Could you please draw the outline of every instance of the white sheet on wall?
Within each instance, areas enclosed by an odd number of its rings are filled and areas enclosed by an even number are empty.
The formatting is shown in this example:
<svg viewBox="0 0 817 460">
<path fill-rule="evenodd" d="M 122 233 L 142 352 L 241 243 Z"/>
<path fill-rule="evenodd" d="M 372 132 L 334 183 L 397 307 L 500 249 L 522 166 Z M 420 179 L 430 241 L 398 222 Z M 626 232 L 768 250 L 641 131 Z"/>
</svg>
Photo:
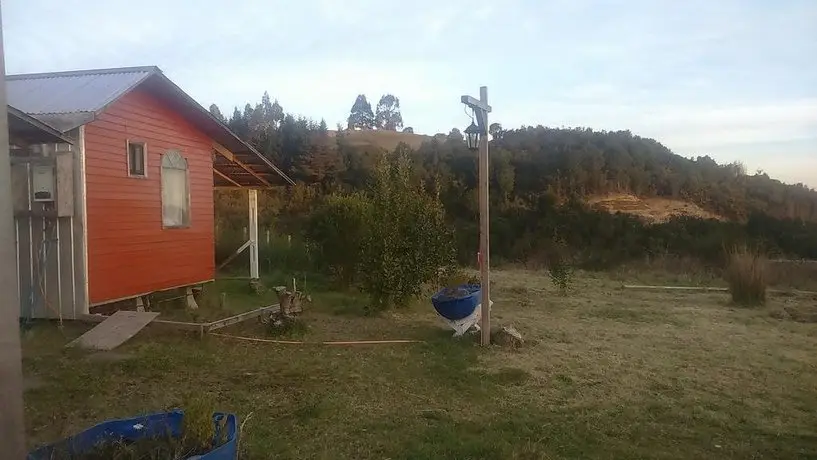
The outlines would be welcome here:
<svg viewBox="0 0 817 460">
<path fill-rule="evenodd" d="M 162 204 L 163 226 L 183 226 L 189 224 L 189 211 L 187 179 L 187 171 L 182 169 L 170 168 L 163 168 L 162 173 Z"/>
</svg>

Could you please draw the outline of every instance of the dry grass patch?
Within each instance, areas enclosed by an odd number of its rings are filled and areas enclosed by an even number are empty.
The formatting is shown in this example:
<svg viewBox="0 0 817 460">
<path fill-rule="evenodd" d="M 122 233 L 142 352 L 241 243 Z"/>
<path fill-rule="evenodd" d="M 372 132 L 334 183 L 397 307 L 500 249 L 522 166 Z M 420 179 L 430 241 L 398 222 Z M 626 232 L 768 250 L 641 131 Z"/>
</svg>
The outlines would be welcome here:
<svg viewBox="0 0 817 460">
<path fill-rule="evenodd" d="M 497 314 L 539 344 L 516 352 L 497 349 L 482 358 L 484 368 L 516 368 L 532 374 L 528 382 L 516 387 L 506 404 L 525 404 L 545 408 L 546 412 L 594 427 L 593 439 L 604 439 L 609 458 L 806 458 L 817 455 L 817 432 L 811 422 L 817 403 L 814 386 L 817 381 L 817 358 L 808 354 L 817 344 L 817 331 L 805 324 L 779 323 L 768 317 L 768 310 L 748 310 L 729 308 L 727 297 L 718 293 L 689 294 L 611 290 L 610 280 L 583 278 L 583 286 L 567 299 L 548 293 L 529 292 L 530 300 L 495 305 Z M 523 278 L 532 285 L 546 282 L 547 274 L 509 273 L 495 278 L 497 296 L 512 297 L 521 295 L 503 288 L 502 281 Z M 808 297 L 770 298 L 769 309 L 809 305 Z M 652 440 L 673 438 L 679 441 L 653 444 Z"/>
</svg>

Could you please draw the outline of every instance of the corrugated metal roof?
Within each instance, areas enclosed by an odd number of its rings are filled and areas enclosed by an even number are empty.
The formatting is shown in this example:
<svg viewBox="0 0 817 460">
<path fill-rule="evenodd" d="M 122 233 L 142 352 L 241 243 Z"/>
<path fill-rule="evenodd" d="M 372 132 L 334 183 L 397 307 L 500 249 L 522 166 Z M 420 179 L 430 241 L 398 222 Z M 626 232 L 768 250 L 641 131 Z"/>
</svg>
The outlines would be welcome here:
<svg viewBox="0 0 817 460">
<path fill-rule="evenodd" d="M 127 68 L 17 75 L 6 76 L 7 99 L 9 104 L 31 115 L 79 113 L 84 112 L 97 113 L 112 102 L 152 74 L 160 70 L 156 67 L 133 67 Z"/>
<path fill-rule="evenodd" d="M 277 175 L 292 186 L 295 182 L 263 155 L 246 142 L 230 131 L 228 127 L 166 77 L 157 66 L 108 69 L 15 75 L 6 75 L 6 83 L 8 103 L 48 125 L 65 132 L 90 122 L 110 104 L 138 85 L 154 94 L 213 139 L 230 150 L 235 156 L 236 165 L 243 164 L 235 171 L 221 171 L 231 175 L 234 184 L 247 187 L 268 186 Z M 239 170 L 245 173 L 251 169 L 255 175 L 247 173 L 245 178 Z M 265 177 L 260 182 L 257 177 Z"/>
</svg>

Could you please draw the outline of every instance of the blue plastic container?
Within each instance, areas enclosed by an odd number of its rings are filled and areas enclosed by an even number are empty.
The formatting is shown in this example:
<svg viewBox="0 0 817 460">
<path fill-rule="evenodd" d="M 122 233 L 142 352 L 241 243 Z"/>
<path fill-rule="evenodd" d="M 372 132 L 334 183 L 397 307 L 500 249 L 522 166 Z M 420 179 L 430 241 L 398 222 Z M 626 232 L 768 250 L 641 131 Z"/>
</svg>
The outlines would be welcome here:
<svg viewBox="0 0 817 460">
<path fill-rule="evenodd" d="M 153 414 L 126 419 L 111 420 L 101 423 L 75 435 L 53 444 L 41 447 L 28 454 L 27 460 L 51 460 L 56 452 L 61 453 L 67 452 L 73 455 L 79 455 L 92 449 L 101 442 L 110 441 L 134 441 L 145 438 L 167 436 L 180 437 L 182 429 L 183 411 L 176 410 L 170 412 Z M 216 439 L 225 439 L 224 443 L 218 446 L 214 446 L 208 453 L 191 457 L 188 460 L 237 460 L 237 417 L 233 414 L 215 413 L 213 417 L 216 431 Z M 220 431 L 226 429 L 226 434 Z"/>
<path fill-rule="evenodd" d="M 472 284 L 466 284 L 453 288 L 444 288 L 433 295 L 431 299 L 435 309 L 442 317 L 454 321 L 466 318 L 472 314 L 480 303 L 481 297 L 481 290 L 480 285 Z"/>
</svg>

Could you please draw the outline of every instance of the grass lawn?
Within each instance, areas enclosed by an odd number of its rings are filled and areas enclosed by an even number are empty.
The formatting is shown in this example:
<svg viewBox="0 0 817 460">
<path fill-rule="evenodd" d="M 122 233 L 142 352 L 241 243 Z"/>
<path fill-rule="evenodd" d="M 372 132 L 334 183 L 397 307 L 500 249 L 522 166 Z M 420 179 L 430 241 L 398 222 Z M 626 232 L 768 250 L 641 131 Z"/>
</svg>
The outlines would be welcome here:
<svg viewBox="0 0 817 460">
<path fill-rule="evenodd" d="M 773 318 L 770 312 L 792 308 L 817 308 L 817 298 L 773 296 L 765 309 L 731 308 L 724 294 L 622 291 L 619 281 L 607 275 L 580 275 L 570 296 L 558 297 L 543 272 L 503 271 L 494 273 L 494 322 L 515 325 L 530 344 L 518 351 L 496 348 L 482 350 L 470 340 L 454 340 L 440 327 L 430 306 L 420 305 L 375 317 L 358 316 L 364 301 L 350 294 L 317 291 L 303 318 L 308 327 L 303 340 L 423 339 L 423 344 L 336 346 L 256 344 L 215 337 L 199 338 L 150 328 L 112 353 L 87 353 L 62 347 L 89 327 L 72 323 L 60 331 L 53 323 L 37 324 L 23 335 L 27 432 L 32 446 L 53 441 L 105 419 L 176 407 L 192 394 L 206 395 L 222 410 L 248 417 L 241 440 L 243 459 L 385 459 L 549 459 L 566 458 L 757 459 L 817 458 L 817 325 Z M 265 336 L 261 326 L 252 322 L 227 331 L 235 334 Z"/>
</svg>

